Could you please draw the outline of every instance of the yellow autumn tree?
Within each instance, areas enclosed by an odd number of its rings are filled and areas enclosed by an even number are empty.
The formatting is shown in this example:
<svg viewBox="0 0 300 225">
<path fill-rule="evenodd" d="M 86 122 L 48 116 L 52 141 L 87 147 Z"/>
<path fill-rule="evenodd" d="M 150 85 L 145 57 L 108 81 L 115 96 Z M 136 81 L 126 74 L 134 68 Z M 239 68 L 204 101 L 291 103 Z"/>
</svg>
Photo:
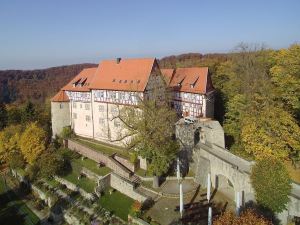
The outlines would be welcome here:
<svg viewBox="0 0 300 225">
<path fill-rule="evenodd" d="M 21 137 L 20 142 L 20 147 L 22 154 L 23 154 L 25 159 L 29 164 L 33 164 L 38 157 L 46 148 L 46 132 L 35 123 L 31 123 L 27 125 L 27 126 Z"/>
<path fill-rule="evenodd" d="M 264 107 L 260 110 L 255 113 L 250 113 L 244 117 L 242 124 L 241 133 L 241 138 L 243 146 L 246 151 L 252 155 L 257 159 L 261 159 L 265 157 L 271 156 L 275 156 L 276 158 L 285 159 L 289 158 L 293 160 L 293 157 L 299 157 L 300 149 L 300 128 L 296 121 L 290 113 L 286 112 L 283 108 L 269 105 Z"/>
<path fill-rule="evenodd" d="M 10 159 L 9 158 L 14 152 L 19 151 L 19 142 L 22 130 L 20 125 L 12 125 L 7 127 L 0 132 L 0 162 L 6 162 Z"/>
<path fill-rule="evenodd" d="M 276 52 L 273 57 L 275 64 L 270 70 L 271 74 L 271 78 L 275 85 L 278 95 L 285 104 L 286 107 L 291 110 L 296 114 L 300 115 L 300 54 L 300 44 L 295 44 L 286 49 L 282 49 Z"/>
</svg>

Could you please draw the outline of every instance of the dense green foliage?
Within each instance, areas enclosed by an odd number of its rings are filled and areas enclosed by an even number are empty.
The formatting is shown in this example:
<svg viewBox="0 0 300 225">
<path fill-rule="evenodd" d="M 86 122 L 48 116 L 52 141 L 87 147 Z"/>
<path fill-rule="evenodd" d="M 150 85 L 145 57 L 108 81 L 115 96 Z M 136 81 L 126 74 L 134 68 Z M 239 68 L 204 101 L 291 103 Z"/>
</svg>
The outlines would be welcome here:
<svg viewBox="0 0 300 225">
<path fill-rule="evenodd" d="M 289 196 L 291 189 L 291 180 L 288 172 L 283 163 L 278 159 L 274 157 L 270 157 L 257 161 L 257 162 L 252 169 L 251 178 L 251 183 L 255 190 L 255 196 L 258 203 L 266 208 L 270 209 L 274 212 L 281 212 L 286 209 L 286 206 L 289 201 Z"/>
</svg>

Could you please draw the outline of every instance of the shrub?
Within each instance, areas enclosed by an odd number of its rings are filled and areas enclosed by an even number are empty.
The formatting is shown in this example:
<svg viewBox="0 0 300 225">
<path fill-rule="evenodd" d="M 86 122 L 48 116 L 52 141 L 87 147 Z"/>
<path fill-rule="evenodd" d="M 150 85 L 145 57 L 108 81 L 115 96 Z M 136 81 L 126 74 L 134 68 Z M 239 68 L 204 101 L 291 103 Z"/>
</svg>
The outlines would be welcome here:
<svg viewBox="0 0 300 225">
<path fill-rule="evenodd" d="M 238 217 L 236 216 L 231 212 L 226 212 L 220 216 L 216 218 L 213 222 L 213 225 L 258 225 L 271 225 L 272 223 L 264 218 L 255 213 L 253 210 L 249 209 L 245 211 Z"/>
<path fill-rule="evenodd" d="M 277 213 L 281 212 L 286 209 L 286 206 L 289 201 L 289 195 L 291 191 L 291 180 L 288 172 L 284 164 L 280 160 L 273 157 L 269 157 L 258 161 L 257 162 L 252 169 L 251 177 L 251 181 L 254 188 L 257 202 L 264 207 L 268 208 L 274 212 Z"/>
<path fill-rule="evenodd" d="M 71 126 L 68 126 L 64 127 L 60 135 L 63 139 L 65 139 L 69 138 L 73 136 L 73 132 L 71 128 Z"/>
</svg>

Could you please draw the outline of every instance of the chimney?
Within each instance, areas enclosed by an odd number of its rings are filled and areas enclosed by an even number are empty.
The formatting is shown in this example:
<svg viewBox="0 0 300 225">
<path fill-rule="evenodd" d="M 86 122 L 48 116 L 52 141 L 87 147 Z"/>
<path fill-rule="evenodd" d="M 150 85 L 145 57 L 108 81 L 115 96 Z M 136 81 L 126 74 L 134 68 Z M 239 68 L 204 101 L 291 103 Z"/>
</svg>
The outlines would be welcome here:
<svg viewBox="0 0 300 225">
<path fill-rule="evenodd" d="M 119 64 L 121 60 L 121 58 L 116 58 L 116 63 Z"/>
</svg>

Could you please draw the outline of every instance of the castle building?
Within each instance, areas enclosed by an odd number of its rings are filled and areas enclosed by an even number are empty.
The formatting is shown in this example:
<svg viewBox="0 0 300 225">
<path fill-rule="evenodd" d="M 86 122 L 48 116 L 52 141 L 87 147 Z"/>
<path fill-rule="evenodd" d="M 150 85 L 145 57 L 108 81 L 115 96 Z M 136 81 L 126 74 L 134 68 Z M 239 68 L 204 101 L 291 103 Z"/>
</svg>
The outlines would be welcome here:
<svg viewBox="0 0 300 225">
<path fill-rule="evenodd" d="M 167 84 L 172 94 L 172 104 L 180 116 L 190 115 L 197 117 L 213 117 L 213 88 L 208 70 L 208 68 L 180 68 L 175 70 L 171 69 L 160 69 L 155 58 L 135 59 L 124 59 L 118 58 L 115 60 L 105 60 L 99 63 L 98 67 L 85 69 L 83 70 L 58 92 L 51 100 L 51 105 L 52 127 L 53 137 L 60 134 L 64 126 L 71 126 L 75 134 L 105 142 L 118 145 L 122 145 L 126 140 L 120 140 L 120 134 L 126 132 L 119 118 L 117 118 L 120 109 L 125 106 L 137 106 L 139 99 L 151 99 L 155 91 L 164 92 Z"/>
</svg>

